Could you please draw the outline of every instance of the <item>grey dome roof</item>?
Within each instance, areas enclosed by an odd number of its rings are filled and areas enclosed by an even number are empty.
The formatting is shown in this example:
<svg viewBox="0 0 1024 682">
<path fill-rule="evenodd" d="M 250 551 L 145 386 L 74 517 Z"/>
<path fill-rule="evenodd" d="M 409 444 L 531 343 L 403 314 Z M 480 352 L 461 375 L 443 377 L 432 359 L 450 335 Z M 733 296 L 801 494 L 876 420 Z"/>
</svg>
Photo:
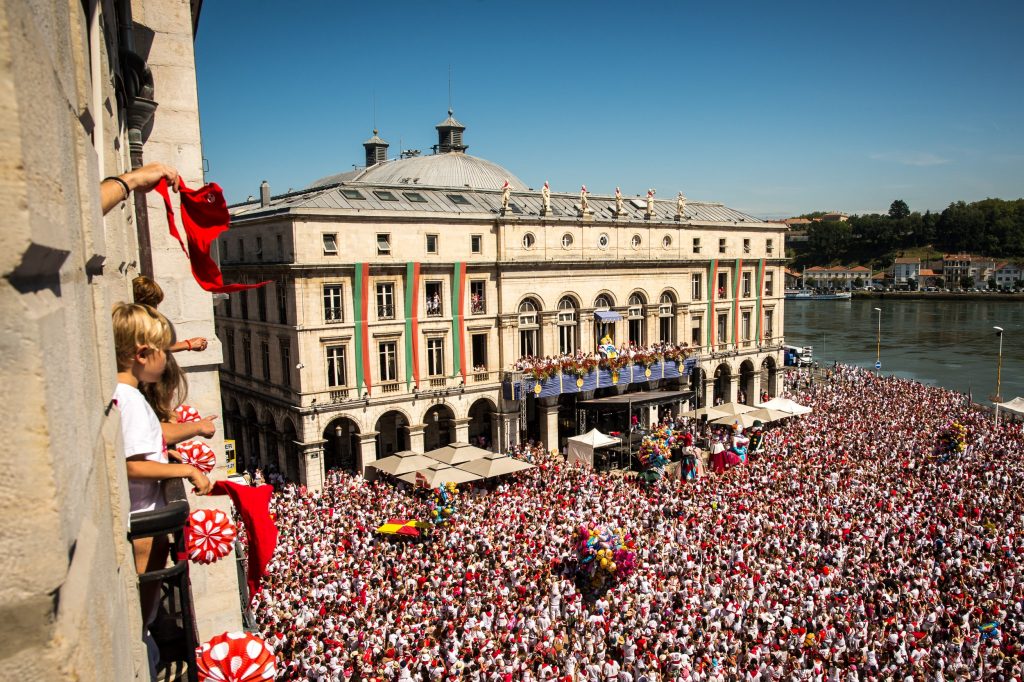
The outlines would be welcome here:
<svg viewBox="0 0 1024 682">
<path fill-rule="evenodd" d="M 343 181 L 347 182 L 386 185 L 416 185 L 440 187 L 482 189 L 501 189 L 506 179 L 514 191 L 527 191 L 528 186 L 506 169 L 489 161 L 463 153 L 451 152 L 393 160 L 377 164 L 361 171 L 343 173 L 326 177 L 315 182 L 310 187 L 320 186 Z"/>
</svg>

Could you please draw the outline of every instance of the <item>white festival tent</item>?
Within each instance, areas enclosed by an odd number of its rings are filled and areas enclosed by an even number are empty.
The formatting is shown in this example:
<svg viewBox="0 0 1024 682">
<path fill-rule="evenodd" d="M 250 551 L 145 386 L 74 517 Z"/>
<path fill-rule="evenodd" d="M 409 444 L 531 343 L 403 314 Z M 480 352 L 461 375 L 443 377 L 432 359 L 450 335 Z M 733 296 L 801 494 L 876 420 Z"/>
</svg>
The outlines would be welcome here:
<svg viewBox="0 0 1024 682">
<path fill-rule="evenodd" d="M 594 464 L 594 450 L 619 444 L 619 439 L 605 435 L 595 428 L 585 434 L 568 438 L 567 446 L 567 464 L 572 464 L 578 461 L 592 468 Z"/>
<path fill-rule="evenodd" d="M 812 408 L 800 405 L 791 399 L 786 398 L 776 397 L 766 402 L 756 405 L 761 408 L 765 408 L 787 412 L 797 416 L 812 413 Z"/>
<path fill-rule="evenodd" d="M 998 403 L 998 408 L 1024 417 L 1024 398 L 1021 397 L 1017 397 L 1010 401 L 1002 403 Z"/>
</svg>

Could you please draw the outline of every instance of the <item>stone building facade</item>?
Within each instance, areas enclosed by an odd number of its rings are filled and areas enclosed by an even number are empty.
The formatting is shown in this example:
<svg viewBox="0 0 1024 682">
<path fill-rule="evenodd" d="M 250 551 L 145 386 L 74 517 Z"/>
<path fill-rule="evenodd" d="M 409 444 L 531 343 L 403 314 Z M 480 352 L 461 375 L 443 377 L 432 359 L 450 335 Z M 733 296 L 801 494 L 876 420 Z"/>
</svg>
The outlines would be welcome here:
<svg viewBox="0 0 1024 682">
<path fill-rule="evenodd" d="M 327 467 L 362 469 L 376 458 L 403 450 L 424 451 L 449 442 L 485 438 L 496 450 L 527 436 L 554 446 L 575 433 L 569 396 L 527 401 L 528 407 L 503 396 L 501 381 L 519 358 L 593 349 L 604 335 L 645 346 L 660 342 L 687 343 L 701 360 L 683 387 L 694 389 L 696 402 L 735 399 L 741 389 L 751 400 L 774 383 L 783 333 L 783 224 L 766 222 L 715 203 L 558 193 L 532 189 L 502 167 L 467 154 L 462 125 L 450 115 L 438 128 L 436 154 L 386 161 L 386 143 L 376 134 L 365 143 L 367 167 L 316 181 L 307 189 L 273 197 L 265 183 L 259 197 L 234 207 L 231 237 L 220 245 L 224 272 L 235 281 L 270 281 L 264 288 L 235 294 L 217 308 L 217 330 L 226 355 L 221 375 L 227 433 L 237 439 L 242 465 L 276 464 L 288 475 L 316 487 Z"/>
<path fill-rule="evenodd" d="M 94 1 L 78 3 L 3 2 L 0 39 L 2 177 L 0 203 L 4 216 L 0 302 L 4 329 L 0 337 L 0 393 L 9 409 L 0 488 L 0 551 L 6 557 L 0 589 L 0 652 L 6 679 L 45 680 L 149 679 L 147 660 L 142 646 L 136 574 L 127 537 L 128 499 L 117 412 L 110 405 L 116 378 L 110 311 L 114 301 L 131 299 L 130 279 L 141 269 L 140 220 L 163 215 L 126 203 L 102 217 L 98 189 L 101 178 L 129 170 L 133 154 L 178 166 L 188 184 L 201 184 L 202 176 L 192 40 L 200 2 L 179 0 Z M 154 228 L 149 264 L 169 295 L 163 309 L 181 334 L 214 336 L 211 296 L 194 293 L 187 262 L 156 236 L 167 229 Z M 192 572 L 200 636 L 240 626 L 237 578 L 232 563 Z M 208 356 L 187 358 L 194 405 L 210 413 L 220 412 L 217 347 Z"/>
</svg>

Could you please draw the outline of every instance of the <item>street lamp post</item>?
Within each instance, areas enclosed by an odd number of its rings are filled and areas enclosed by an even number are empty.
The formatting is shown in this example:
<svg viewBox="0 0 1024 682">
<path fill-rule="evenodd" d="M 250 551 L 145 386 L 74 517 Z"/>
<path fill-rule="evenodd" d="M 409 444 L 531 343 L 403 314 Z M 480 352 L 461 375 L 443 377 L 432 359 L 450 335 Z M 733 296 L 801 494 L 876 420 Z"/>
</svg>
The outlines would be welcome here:
<svg viewBox="0 0 1024 682">
<path fill-rule="evenodd" d="M 991 397 L 995 405 L 995 425 L 997 429 L 999 425 L 999 405 L 1002 401 L 1001 392 L 1001 362 L 1002 352 L 1003 328 L 996 326 L 992 327 L 996 332 L 999 341 L 998 346 L 997 373 L 997 381 L 995 394 Z"/>
<path fill-rule="evenodd" d="M 878 314 L 878 318 L 876 342 L 876 360 L 875 367 L 878 372 L 881 369 L 880 354 L 881 320 L 882 309 L 877 307 L 873 308 Z"/>
</svg>

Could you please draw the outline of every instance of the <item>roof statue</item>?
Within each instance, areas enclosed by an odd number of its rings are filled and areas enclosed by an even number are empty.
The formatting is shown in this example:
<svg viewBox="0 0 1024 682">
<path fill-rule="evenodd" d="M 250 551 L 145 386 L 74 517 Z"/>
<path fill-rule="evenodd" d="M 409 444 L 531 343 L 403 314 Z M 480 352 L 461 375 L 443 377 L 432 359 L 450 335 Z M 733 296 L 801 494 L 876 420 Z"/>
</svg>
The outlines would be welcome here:
<svg viewBox="0 0 1024 682">
<path fill-rule="evenodd" d="M 509 181 L 506 179 L 502 187 L 501 208 L 503 213 L 508 211 L 511 194 L 511 187 Z"/>
<path fill-rule="evenodd" d="M 579 210 L 581 216 L 589 213 L 589 208 L 588 191 L 585 185 L 581 185 Z"/>
<path fill-rule="evenodd" d="M 685 210 L 686 202 L 686 198 L 682 192 L 678 192 L 676 201 L 677 205 L 676 216 L 676 220 L 682 220 Z"/>
<path fill-rule="evenodd" d="M 653 217 L 654 215 L 654 200 L 655 190 L 649 189 L 647 193 L 646 202 L 646 214 L 648 218 Z"/>
<path fill-rule="evenodd" d="M 620 188 L 616 186 L 615 193 L 615 205 L 616 217 L 621 217 L 623 214 L 623 197 Z"/>
<path fill-rule="evenodd" d="M 541 192 L 542 198 L 542 215 L 547 215 L 551 209 L 551 195 L 548 181 L 545 181 Z"/>
</svg>

